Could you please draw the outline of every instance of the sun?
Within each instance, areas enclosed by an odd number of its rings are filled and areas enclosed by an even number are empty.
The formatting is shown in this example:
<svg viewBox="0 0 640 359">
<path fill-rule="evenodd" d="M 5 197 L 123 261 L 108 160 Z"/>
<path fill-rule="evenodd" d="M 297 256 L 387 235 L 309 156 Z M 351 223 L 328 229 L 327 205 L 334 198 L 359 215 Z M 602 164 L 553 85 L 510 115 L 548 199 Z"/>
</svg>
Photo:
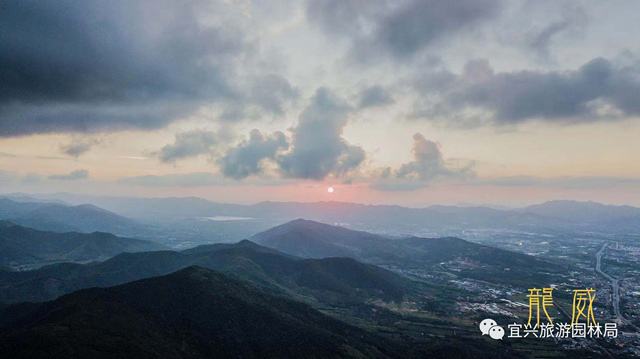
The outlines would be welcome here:
<svg viewBox="0 0 640 359">
<path fill-rule="evenodd" d="M 327 188 L 328 193 L 333 193 L 334 192 L 334 188 L 332 187 L 328 187 L 330 188 Z"/>
</svg>

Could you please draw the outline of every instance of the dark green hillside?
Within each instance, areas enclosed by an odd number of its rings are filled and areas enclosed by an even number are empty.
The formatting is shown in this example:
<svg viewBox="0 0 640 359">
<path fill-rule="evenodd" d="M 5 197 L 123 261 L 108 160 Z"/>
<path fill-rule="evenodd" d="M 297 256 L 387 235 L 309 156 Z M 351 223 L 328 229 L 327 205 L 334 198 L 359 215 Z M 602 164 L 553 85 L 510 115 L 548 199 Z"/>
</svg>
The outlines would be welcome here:
<svg viewBox="0 0 640 359">
<path fill-rule="evenodd" d="M 263 286 L 268 290 L 275 288 L 286 288 L 297 293 L 305 293 L 314 297 L 322 297 L 323 301 L 362 301 L 372 298 L 378 298 L 400 301 L 408 290 L 408 281 L 393 273 L 375 266 L 361 263 L 349 258 L 299 259 L 254 249 L 240 243 L 238 247 L 214 252 L 190 261 L 189 263 L 210 268 L 235 275 Z M 252 244 L 259 249 L 263 247 Z"/>
<path fill-rule="evenodd" d="M 252 282 L 264 290 L 272 293 L 327 302 L 360 302 L 375 298 L 387 300 L 399 300 L 410 291 L 408 281 L 384 269 L 345 258 L 333 258 L 317 260 L 295 258 L 255 244 L 247 240 L 234 245 L 225 245 L 204 253 L 196 249 L 183 252 L 168 251 L 137 253 L 124 253 L 104 262 L 83 265 L 75 264 L 61 264 L 49 266 L 34 271 L 14 272 L 0 271 L 0 302 L 39 301 L 50 300 L 73 291 L 96 286 L 100 287 L 116 285 L 135 280 L 166 274 L 191 265 L 196 265 L 220 271 Z"/>
<path fill-rule="evenodd" d="M 408 282 L 394 273 L 373 265 L 364 265 L 350 258 L 327 258 L 323 259 L 311 259 L 298 262 L 301 268 L 300 275 L 297 279 L 298 285 L 322 291 L 328 290 L 346 294 L 353 293 L 355 289 L 366 293 L 369 297 L 371 291 L 386 300 L 393 300 L 400 302 L 408 290 Z"/>
<path fill-rule="evenodd" d="M 203 268 L 190 267 L 173 274 L 134 282 L 111 288 L 80 291 L 40 305 L 24 305 L 5 309 L 0 316 L 0 350 L 4 355 L 14 358 L 49 358 L 53 357 L 96 358 L 289 358 L 406 357 L 406 353 L 399 345 L 328 317 L 306 305 L 262 293 L 241 282 Z"/>
<path fill-rule="evenodd" d="M 86 234 L 74 232 L 62 233 L 40 231 L 14 224 L 7 221 L 0 221 L 0 266 L 9 267 L 61 261 L 85 261 L 104 260 L 124 252 L 158 251 L 166 247 L 150 241 L 118 237 L 108 233 L 95 232 Z"/>
<path fill-rule="evenodd" d="M 281 255 L 286 255 L 279 251 L 266 247 L 257 244 L 251 241 L 247 240 L 243 240 L 237 243 L 227 244 L 229 243 L 221 243 L 202 245 L 192 248 L 181 251 L 181 253 L 186 254 L 190 254 L 209 253 L 221 250 L 241 247 L 245 247 L 250 248 L 256 251 L 264 253 L 269 253 Z M 290 258 L 295 258 L 294 256 L 290 256 Z"/>
</svg>

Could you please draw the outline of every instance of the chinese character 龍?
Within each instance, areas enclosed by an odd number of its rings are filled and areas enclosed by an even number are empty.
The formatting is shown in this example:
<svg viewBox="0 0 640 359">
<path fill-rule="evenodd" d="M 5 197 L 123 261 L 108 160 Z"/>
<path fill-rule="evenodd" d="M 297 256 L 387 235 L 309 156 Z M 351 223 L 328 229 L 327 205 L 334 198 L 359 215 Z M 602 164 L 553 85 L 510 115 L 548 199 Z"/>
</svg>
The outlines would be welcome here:
<svg viewBox="0 0 640 359">
<path fill-rule="evenodd" d="M 541 306 L 550 324 L 554 324 L 553 323 L 548 313 L 546 308 L 549 306 L 553 306 L 553 302 L 552 293 L 553 288 L 545 288 L 541 289 L 537 288 L 532 288 L 534 289 L 529 289 L 530 293 L 526 296 L 529 297 L 529 320 L 527 324 L 531 324 L 531 322 L 533 315 L 533 308 L 536 307 L 536 326 L 540 326 L 540 308 Z M 539 292 L 542 291 L 542 294 Z"/>
</svg>

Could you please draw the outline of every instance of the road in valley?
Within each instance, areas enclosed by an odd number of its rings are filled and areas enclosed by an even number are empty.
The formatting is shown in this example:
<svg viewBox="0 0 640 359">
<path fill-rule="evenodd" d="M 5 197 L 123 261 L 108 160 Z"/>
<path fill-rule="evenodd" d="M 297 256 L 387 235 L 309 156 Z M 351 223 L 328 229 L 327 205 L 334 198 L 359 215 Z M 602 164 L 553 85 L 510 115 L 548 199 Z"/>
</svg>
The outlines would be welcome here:
<svg viewBox="0 0 640 359">
<path fill-rule="evenodd" d="M 596 254 L 596 271 L 610 281 L 612 286 L 613 294 L 612 302 L 615 316 L 621 323 L 632 327 L 637 330 L 639 329 L 621 315 L 619 304 L 620 300 L 619 287 L 619 280 L 612 277 L 601 270 L 601 259 L 607 246 L 607 243 L 604 243 L 602 247 Z"/>
</svg>

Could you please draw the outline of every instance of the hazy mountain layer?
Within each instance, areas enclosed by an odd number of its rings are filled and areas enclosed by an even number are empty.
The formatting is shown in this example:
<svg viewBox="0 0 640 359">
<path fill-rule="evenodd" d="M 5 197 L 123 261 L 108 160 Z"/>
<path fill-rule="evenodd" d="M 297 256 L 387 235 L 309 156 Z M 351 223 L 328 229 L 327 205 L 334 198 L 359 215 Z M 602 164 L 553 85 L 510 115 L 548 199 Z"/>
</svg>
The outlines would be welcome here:
<svg viewBox="0 0 640 359">
<path fill-rule="evenodd" d="M 85 232 L 107 232 L 119 235 L 125 235 L 142 232 L 143 226 L 134 221 L 90 204 L 73 206 L 62 203 L 31 202 L 17 201 L 0 197 L 0 219 L 7 220 L 17 224 L 43 231 L 68 232 L 72 231 Z"/>
<path fill-rule="evenodd" d="M 219 215 L 226 216 L 236 216 L 281 222 L 302 218 L 328 223 L 346 223 L 366 230 L 445 231 L 458 231 L 483 228 L 496 229 L 548 231 L 596 231 L 604 233 L 640 233 L 640 208 L 628 206 L 608 206 L 592 202 L 554 201 L 518 209 L 494 208 L 483 206 L 443 206 L 437 205 L 424 208 L 411 208 L 387 205 L 367 205 L 339 202 L 298 203 L 294 202 L 263 202 L 252 205 L 242 205 L 218 203 L 198 198 L 148 198 L 85 196 L 65 193 L 36 197 L 61 200 L 77 204 L 90 203 L 125 216 L 136 218 L 172 220 L 178 218 L 210 217 Z M 19 198 L 25 194 L 18 194 Z"/>
</svg>

